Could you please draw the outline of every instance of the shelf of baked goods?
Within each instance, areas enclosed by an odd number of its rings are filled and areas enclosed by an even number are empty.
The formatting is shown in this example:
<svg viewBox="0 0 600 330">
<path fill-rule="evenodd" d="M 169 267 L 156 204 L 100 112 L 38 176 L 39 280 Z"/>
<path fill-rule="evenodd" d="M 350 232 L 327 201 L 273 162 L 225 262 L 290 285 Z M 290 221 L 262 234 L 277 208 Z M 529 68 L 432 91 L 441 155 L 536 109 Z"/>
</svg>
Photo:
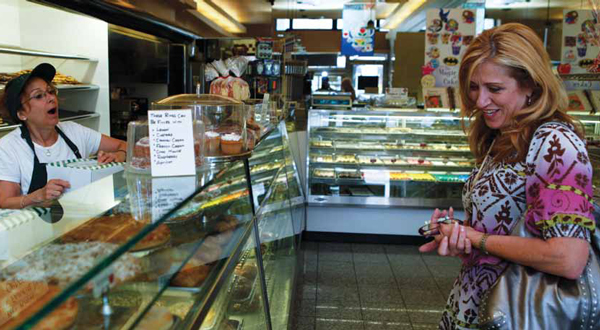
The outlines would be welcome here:
<svg viewBox="0 0 600 330">
<path fill-rule="evenodd" d="M 365 151 L 367 153 L 393 154 L 400 153 L 403 155 L 431 155 L 433 151 L 437 155 L 442 155 L 446 157 L 470 155 L 470 150 L 468 144 L 456 143 L 410 143 L 399 140 L 387 141 L 389 140 L 381 141 L 343 140 L 322 140 L 314 139 L 309 142 L 311 150 L 317 150 L 323 153 L 327 152 L 331 153 L 338 152 L 358 152 Z"/>
<path fill-rule="evenodd" d="M 310 165 L 314 167 L 329 166 L 333 166 L 347 168 L 374 169 L 390 168 L 404 170 L 425 170 L 448 171 L 469 170 L 473 168 L 474 164 L 473 160 L 468 158 L 454 158 L 433 156 L 426 157 L 409 157 L 402 155 L 378 155 L 374 154 L 370 155 L 342 154 L 322 154 L 312 153 L 310 156 Z"/>
<path fill-rule="evenodd" d="M 33 302 L 38 299 L 44 303 L 18 311 L 19 315 L 9 320 L 9 327 L 20 324 L 31 316 L 30 325 L 43 318 L 42 322 L 57 322 L 64 326 L 73 323 L 82 328 L 96 326 L 103 304 L 99 296 L 104 291 L 112 306 L 111 326 L 127 328 L 139 320 L 146 312 L 154 298 L 164 292 L 175 303 L 166 310 L 150 310 L 151 314 L 177 315 L 175 311 L 197 294 L 191 302 L 201 304 L 201 297 L 207 296 L 237 246 L 249 229 L 252 217 L 248 199 L 238 197 L 247 196 L 247 191 L 221 191 L 217 198 L 209 192 L 200 191 L 184 205 L 177 207 L 160 201 L 160 211 L 153 204 L 148 178 L 118 178 L 123 174 L 119 173 L 73 192 L 65 194 L 54 207 L 62 212 L 62 218 L 47 222 L 28 210 L 22 210 L 28 217 L 10 218 L 8 229 L 0 231 L 8 239 L 1 242 L 8 251 L 3 257 L 5 263 L 0 275 L 5 285 L 13 283 L 2 293 L 15 298 L 24 290 L 33 291 L 27 298 Z M 44 313 L 59 309 L 73 317 L 62 319 Z M 127 197 L 115 199 L 115 192 L 129 185 Z M 170 317 L 170 321 L 187 322 L 185 317 Z M 166 216 L 155 218 L 155 211 Z M 211 284 L 204 287 L 204 280 Z"/>
<path fill-rule="evenodd" d="M 85 61 L 96 62 L 99 60 L 96 58 L 79 55 L 48 52 L 30 49 L 14 46 L 4 45 L 0 45 L 0 53 L 3 54 L 19 55 L 24 56 L 31 56 L 40 57 L 55 58 L 73 60 L 80 60 Z"/>
<path fill-rule="evenodd" d="M 366 184 L 372 184 L 399 183 L 409 181 L 436 182 L 465 183 L 468 178 L 469 173 L 468 169 L 459 170 L 452 172 L 447 172 L 440 170 L 425 171 L 411 170 L 387 169 L 382 169 L 375 173 L 373 169 L 348 169 L 340 168 L 326 167 L 312 170 L 311 183 L 342 184 L 350 185 L 363 183 Z"/>
</svg>

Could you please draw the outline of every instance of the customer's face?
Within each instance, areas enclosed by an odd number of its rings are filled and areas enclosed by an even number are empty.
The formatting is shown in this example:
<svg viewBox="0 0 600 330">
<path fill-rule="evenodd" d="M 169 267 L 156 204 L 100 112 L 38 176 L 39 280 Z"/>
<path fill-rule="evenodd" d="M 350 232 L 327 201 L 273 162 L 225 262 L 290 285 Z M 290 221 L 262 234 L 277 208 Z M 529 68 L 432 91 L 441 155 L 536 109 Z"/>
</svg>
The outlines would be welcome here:
<svg viewBox="0 0 600 330">
<path fill-rule="evenodd" d="M 37 128 L 54 127 L 58 122 L 58 102 L 55 88 L 47 84 L 43 79 L 37 78 L 32 78 L 23 91 L 21 100 L 22 102 L 22 110 L 19 111 L 19 115 L 22 120 L 26 118 L 26 122 L 29 126 L 33 126 Z"/>
<path fill-rule="evenodd" d="M 487 126 L 493 129 L 500 129 L 505 128 L 509 123 L 510 118 L 526 105 L 527 96 L 533 92 L 529 89 L 521 88 L 516 80 L 509 76 L 509 72 L 506 67 L 487 61 L 480 65 L 473 73 L 470 84 L 469 96 L 472 101 L 476 103 L 476 107 L 478 111 L 483 111 L 483 117 Z"/>
</svg>

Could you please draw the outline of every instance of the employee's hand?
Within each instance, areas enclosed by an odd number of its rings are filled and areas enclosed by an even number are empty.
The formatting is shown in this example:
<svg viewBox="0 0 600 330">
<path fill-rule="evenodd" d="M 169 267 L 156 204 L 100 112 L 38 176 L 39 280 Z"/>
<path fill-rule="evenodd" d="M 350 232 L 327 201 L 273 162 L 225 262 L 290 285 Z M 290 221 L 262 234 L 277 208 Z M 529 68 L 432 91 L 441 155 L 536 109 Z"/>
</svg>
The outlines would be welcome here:
<svg viewBox="0 0 600 330">
<path fill-rule="evenodd" d="M 112 162 L 121 162 L 125 161 L 125 153 L 123 152 L 109 152 L 99 151 L 97 155 L 97 160 L 99 164 L 104 164 Z"/>
<path fill-rule="evenodd" d="M 63 194 L 65 190 L 71 187 L 69 182 L 64 180 L 56 179 L 52 179 L 47 182 L 46 186 L 38 190 L 34 193 L 36 197 L 34 197 L 36 202 L 42 202 L 59 198 Z"/>
</svg>

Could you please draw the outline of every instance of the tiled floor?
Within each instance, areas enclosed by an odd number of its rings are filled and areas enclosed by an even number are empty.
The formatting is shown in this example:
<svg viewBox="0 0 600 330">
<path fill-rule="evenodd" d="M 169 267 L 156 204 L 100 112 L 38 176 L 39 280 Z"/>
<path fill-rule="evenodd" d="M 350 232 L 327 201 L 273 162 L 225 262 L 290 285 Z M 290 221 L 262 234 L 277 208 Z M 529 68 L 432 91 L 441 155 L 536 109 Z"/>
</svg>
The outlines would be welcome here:
<svg viewBox="0 0 600 330">
<path fill-rule="evenodd" d="M 460 261 L 455 258 L 446 258 L 431 254 L 423 255 L 419 253 L 416 246 L 396 245 L 354 244 L 303 242 L 304 257 L 302 275 L 298 282 L 298 291 L 293 329 L 330 330 L 342 329 L 346 330 L 403 329 L 436 329 L 449 292 L 460 267 Z"/>
</svg>

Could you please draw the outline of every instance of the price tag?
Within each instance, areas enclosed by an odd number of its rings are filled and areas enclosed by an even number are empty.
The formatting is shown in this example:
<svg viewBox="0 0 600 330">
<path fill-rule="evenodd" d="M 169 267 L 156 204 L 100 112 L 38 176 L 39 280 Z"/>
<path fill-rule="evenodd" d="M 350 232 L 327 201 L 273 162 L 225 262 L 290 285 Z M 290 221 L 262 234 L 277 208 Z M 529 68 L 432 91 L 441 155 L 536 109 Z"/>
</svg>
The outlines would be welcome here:
<svg viewBox="0 0 600 330">
<path fill-rule="evenodd" d="M 364 182 L 367 184 L 388 184 L 390 180 L 389 176 L 389 172 L 385 171 L 365 171 L 363 172 L 364 176 Z"/>
<path fill-rule="evenodd" d="M 190 109 L 184 109 L 180 110 L 172 110 L 148 111 L 149 129 L 150 149 L 152 162 L 151 171 L 152 176 L 170 176 L 195 175 L 195 159 L 193 134 L 192 113 Z"/>
<path fill-rule="evenodd" d="M 196 176 L 183 176 L 181 177 L 157 178 L 152 178 L 152 221 L 155 222 L 159 220 L 168 212 L 179 205 L 188 197 L 196 191 Z"/>
<path fill-rule="evenodd" d="M 408 89 L 406 88 L 387 88 L 385 93 L 396 98 L 407 98 L 408 96 Z"/>
<path fill-rule="evenodd" d="M 101 297 L 102 293 L 108 290 L 110 286 L 114 281 L 114 275 L 112 265 L 108 265 L 108 266 L 97 274 L 92 280 L 93 292 L 93 297 L 97 298 Z"/>
</svg>

